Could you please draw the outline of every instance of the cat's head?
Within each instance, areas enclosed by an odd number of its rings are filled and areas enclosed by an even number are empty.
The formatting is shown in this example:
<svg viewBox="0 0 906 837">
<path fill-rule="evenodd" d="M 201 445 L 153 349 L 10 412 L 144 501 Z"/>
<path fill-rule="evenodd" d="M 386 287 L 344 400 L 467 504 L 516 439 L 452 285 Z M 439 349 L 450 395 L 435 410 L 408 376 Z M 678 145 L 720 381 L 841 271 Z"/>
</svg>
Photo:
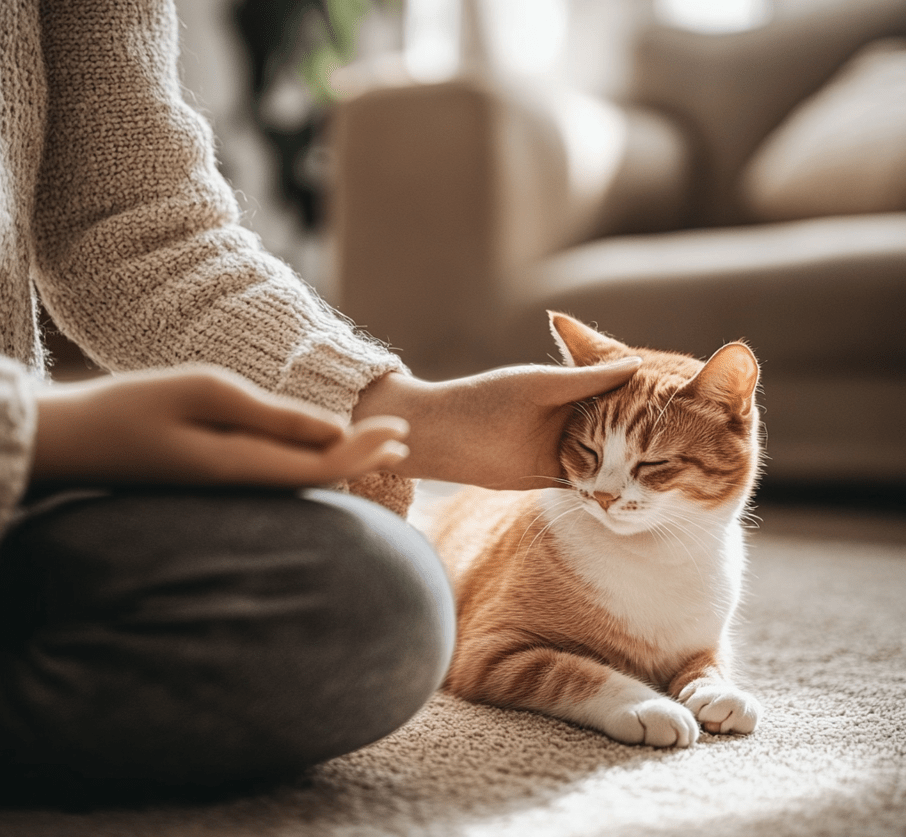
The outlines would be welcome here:
<svg viewBox="0 0 906 837">
<path fill-rule="evenodd" d="M 681 354 L 629 347 L 566 315 L 550 312 L 551 328 L 567 365 L 586 366 L 635 355 L 643 357 L 643 365 L 630 381 L 618 390 L 578 403 L 562 437 L 560 457 L 566 477 L 581 496 L 586 509 L 617 534 L 633 534 L 684 520 L 687 526 L 696 514 L 726 509 L 734 512 L 742 508 L 753 490 L 759 463 L 759 420 L 754 397 L 759 378 L 759 367 L 753 352 L 741 341 L 724 345 L 706 363 Z"/>
</svg>

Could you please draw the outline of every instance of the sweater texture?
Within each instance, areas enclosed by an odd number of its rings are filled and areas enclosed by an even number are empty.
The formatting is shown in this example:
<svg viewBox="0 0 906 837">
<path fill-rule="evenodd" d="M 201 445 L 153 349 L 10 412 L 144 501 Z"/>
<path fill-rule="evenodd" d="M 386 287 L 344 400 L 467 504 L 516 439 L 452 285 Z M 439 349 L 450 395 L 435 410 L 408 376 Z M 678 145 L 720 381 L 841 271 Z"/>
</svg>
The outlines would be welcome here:
<svg viewBox="0 0 906 837">
<path fill-rule="evenodd" d="M 242 227 L 234 194 L 217 170 L 212 133 L 207 123 L 184 102 L 178 76 L 178 24 L 171 0 L 18 0 L 0 3 L 0 528 L 11 515 L 27 481 L 35 421 L 31 379 L 44 377 L 46 364 L 36 317 L 38 295 L 60 329 L 103 368 L 112 372 L 207 362 L 236 371 L 261 386 L 349 417 L 361 390 L 389 371 L 406 371 L 397 356 L 361 333 L 323 302 L 285 263 L 264 251 L 257 236 Z M 352 489 L 404 515 L 411 498 L 412 482 L 381 473 L 357 482 Z"/>
</svg>

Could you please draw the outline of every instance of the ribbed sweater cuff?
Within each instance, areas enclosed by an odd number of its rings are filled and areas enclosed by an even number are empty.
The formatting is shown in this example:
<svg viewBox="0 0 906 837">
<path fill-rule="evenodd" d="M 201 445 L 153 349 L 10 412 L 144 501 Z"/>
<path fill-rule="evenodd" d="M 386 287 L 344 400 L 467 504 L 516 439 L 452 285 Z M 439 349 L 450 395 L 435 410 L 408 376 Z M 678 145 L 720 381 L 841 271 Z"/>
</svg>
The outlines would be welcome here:
<svg viewBox="0 0 906 837">
<path fill-rule="evenodd" d="M 382 344 L 362 336 L 349 327 L 333 322 L 322 328 L 314 327 L 287 362 L 278 390 L 305 399 L 345 417 L 350 415 L 362 392 L 370 383 L 390 372 L 409 372 L 402 361 Z"/>
<path fill-rule="evenodd" d="M 37 413 L 31 377 L 25 367 L 6 357 L 0 357 L 0 535 L 2 535 L 26 489 L 31 466 L 34 441 L 37 422 Z"/>
</svg>

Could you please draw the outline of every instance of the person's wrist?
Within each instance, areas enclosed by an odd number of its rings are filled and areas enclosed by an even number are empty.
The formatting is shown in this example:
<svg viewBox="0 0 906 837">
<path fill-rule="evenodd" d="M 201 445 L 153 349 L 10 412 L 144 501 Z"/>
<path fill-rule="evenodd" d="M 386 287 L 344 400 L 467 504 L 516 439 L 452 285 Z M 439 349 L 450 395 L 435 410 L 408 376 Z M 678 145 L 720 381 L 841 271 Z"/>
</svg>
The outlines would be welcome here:
<svg viewBox="0 0 906 837">
<path fill-rule="evenodd" d="M 382 415 L 396 415 L 409 421 L 419 399 L 420 384 L 424 383 L 402 373 L 392 372 L 374 380 L 361 392 L 358 400 L 353 409 L 351 418 L 354 423 L 373 416 Z"/>
<path fill-rule="evenodd" d="M 80 438 L 78 423 L 81 413 L 78 400 L 80 393 L 77 385 L 65 384 L 55 384 L 39 388 L 35 393 L 36 425 L 33 443 L 30 482 L 34 484 L 68 478 L 78 471 L 78 456 L 81 451 L 91 448 L 90 440 L 81 439 L 79 444 L 72 444 L 73 437 Z"/>
<path fill-rule="evenodd" d="M 411 454 L 392 469 L 394 473 L 415 478 L 428 478 L 435 477 L 432 466 L 436 463 L 432 435 L 437 423 L 434 416 L 438 385 L 401 373 L 391 372 L 372 382 L 361 394 L 351 416 L 354 423 L 373 416 L 390 415 L 402 418 L 409 424 L 410 431 L 406 441 Z"/>
</svg>

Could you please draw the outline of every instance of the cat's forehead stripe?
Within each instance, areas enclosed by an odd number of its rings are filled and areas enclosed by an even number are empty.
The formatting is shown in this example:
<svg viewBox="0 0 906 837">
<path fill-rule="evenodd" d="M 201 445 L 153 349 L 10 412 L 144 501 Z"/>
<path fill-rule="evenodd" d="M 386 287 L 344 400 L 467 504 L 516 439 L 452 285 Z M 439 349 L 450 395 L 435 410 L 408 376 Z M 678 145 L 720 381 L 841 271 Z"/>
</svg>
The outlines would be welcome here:
<svg viewBox="0 0 906 837">
<path fill-rule="evenodd" d="M 601 424 L 609 434 L 619 430 L 645 448 L 649 444 L 655 418 L 657 414 L 655 407 L 659 400 L 655 398 L 656 385 L 649 385 L 643 393 L 631 396 L 627 394 L 622 397 L 613 397 L 600 405 L 603 412 Z"/>
</svg>

